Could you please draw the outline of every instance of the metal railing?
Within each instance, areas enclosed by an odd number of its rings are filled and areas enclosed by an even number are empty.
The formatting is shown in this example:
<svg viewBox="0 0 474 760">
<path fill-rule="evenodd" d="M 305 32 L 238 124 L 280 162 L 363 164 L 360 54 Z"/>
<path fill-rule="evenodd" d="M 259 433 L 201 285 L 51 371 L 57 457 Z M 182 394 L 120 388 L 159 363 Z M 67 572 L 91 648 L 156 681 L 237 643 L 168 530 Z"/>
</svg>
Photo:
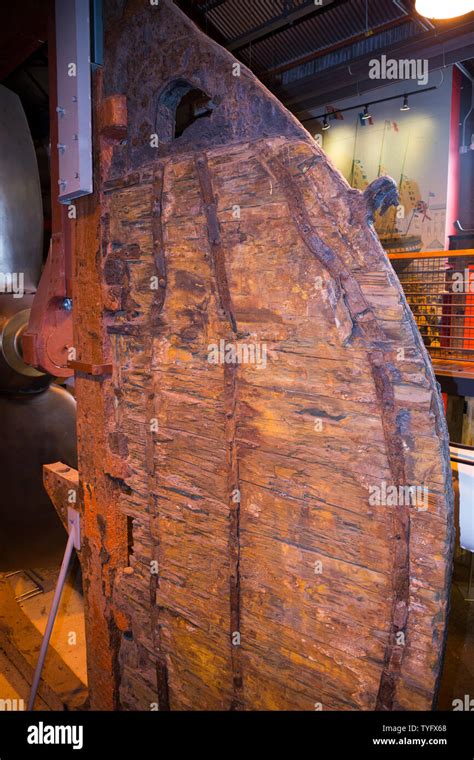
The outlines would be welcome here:
<svg viewBox="0 0 474 760">
<path fill-rule="evenodd" d="M 474 363 L 474 250 L 441 251 L 395 254 L 390 255 L 391 262 L 399 278 L 425 344 L 433 358 Z"/>
</svg>

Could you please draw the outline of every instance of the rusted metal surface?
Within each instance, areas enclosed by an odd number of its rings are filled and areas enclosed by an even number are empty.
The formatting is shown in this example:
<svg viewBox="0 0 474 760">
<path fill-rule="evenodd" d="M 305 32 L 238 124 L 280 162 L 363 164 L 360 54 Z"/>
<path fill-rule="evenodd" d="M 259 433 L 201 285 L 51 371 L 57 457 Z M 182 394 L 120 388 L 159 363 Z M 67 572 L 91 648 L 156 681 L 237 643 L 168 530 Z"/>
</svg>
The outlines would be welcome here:
<svg viewBox="0 0 474 760">
<path fill-rule="evenodd" d="M 68 367 L 68 352 L 72 346 L 72 304 L 66 295 L 65 256 L 61 233 L 53 235 L 47 261 L 32 306 L 28 327 L 22 337 L 23 356 L 27 363 L 53 376 L 66 378 L 73 374 L 73 370 Z"/>
<path fill-rule="evenodd" d="M 28 328 L 23 335 L 22 342 L 25 361 L 29 364 L 56 377 L 66 378 L 72 376 L 73 372 L 67 365 L 69 356 L 68 352 L 72 345 L 71 282 L 71 227 L 68 208 L 58 201 L 59 165 L 58 152 L 55 148 L 59 141 L 56 109 L 57 103 L 57 83 L 55 34 L 54 5 L 50 5 L 48 25 L 50 120 L 51 149 L 51 185 L 52 189 L 51 206 L 52 236 L 47 260 L 41 276 L 31 311 Z"/>
<path fill-rule="evenodd" d="M 233 57 L 206 38 L 167 0 L 157 6 L 106 0 L 104 72 L 95 75 L 96 195 L 79 201 L 75 263 L 75 343 L 79 361 L 113 364 L 111 377 L 77 376 L 79 467 L 85 522 L 83 555 L 92 707 L 134 709 L 427 709 L 431 705 L 440 669 L 446 619 L 452 546 L 452 494 L 447 433 L 433 370 L 397 279 L 370 223 L 374 210 L 396 202 L 392 180 L 380 178 L 365 194 L 352 190 L 297 121 L 242 66 L 237 76 Z M 174 82 L 182 93 L 192 88 L 212 98 L 213 109 L 173 140 Z M 423 486 L 427 505 L 373 503 L 368 496 L 377 488 Z M 105 100 L 127 98 L 127 133 L 100 129 Z"/>
</svg>

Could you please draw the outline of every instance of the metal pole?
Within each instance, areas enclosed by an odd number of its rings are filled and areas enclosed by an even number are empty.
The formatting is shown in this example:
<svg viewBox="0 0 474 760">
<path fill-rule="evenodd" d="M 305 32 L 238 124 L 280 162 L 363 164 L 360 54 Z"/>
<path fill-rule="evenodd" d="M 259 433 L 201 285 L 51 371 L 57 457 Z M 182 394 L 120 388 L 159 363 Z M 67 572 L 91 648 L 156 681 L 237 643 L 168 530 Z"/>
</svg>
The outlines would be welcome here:
<svg viewBox="0 0 474 760">
<path fill-rule="evenodd" d="M 33 709 L 47 650 L 49 643 L 64 585 L 67 575 L 69 564 L 72 554 L 75 542 L 75 534 L 72 530 L 69 535 L 55 591 L 51 608 L 49 614 L 45 632 L 42 642 L 38 660 L 35 671 L 28 706 L 28 711 L 32 711 Z"/>
</svg>

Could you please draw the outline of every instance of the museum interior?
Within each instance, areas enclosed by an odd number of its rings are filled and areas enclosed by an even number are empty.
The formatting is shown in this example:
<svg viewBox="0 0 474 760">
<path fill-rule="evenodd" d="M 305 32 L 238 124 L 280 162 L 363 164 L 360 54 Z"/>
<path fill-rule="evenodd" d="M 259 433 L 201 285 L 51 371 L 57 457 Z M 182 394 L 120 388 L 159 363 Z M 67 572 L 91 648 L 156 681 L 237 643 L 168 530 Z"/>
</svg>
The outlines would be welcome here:
<svg viewBox="0 0 474 760">
<path fill-rule="evenodd" d="M 25 0 L 0 7 L 0 711 L 474 711 L 474 4 L 470 0 L 76 0 Z"/>
</svg>

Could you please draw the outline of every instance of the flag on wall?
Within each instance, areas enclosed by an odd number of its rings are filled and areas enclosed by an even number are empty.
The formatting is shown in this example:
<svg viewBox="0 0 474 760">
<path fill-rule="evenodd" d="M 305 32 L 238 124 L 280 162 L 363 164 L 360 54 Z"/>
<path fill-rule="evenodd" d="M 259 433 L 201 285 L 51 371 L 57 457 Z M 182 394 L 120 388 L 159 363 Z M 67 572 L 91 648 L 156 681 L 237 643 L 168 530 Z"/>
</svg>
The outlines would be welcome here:
<svg viewBox="0 0 474 760">
<path fill-rule="evenodd" d="M 398 123 L 394 121 L 385 120 L 385 127 L 396 132 L 399 132 Z"/>
<path fill-rule="evenodd" d="M 330 119 L 332 119 L 343 120 L 344 118 L 342 113 L 335 107 L 331 105 L 327 105 L 326 108 L 326 112 Z"/>
</svg>

